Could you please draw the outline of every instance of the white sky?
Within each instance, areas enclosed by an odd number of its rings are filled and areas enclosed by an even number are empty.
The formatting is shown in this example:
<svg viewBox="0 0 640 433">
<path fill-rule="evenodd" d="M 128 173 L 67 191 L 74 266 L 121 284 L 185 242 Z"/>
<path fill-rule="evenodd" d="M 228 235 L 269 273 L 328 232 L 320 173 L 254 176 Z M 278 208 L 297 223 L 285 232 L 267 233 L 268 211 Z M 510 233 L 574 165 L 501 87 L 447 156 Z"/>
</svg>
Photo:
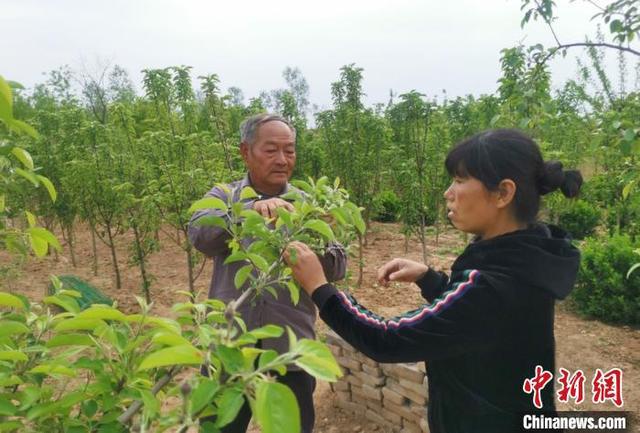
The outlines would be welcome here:
<svg viewBox="0 0 640 433">
<path fill-rule="evenodd" d="M 444 88 L 450 96 L 494 92 L 499 74 L 500 50 L 523 41 L 525 45 L 536 43 L 553 44 L 550 32 L 540 21 L 520 29 L 520 0 L 316 0 L 222 1 L 210 0 L 105 0 L 0 0 L 0 74 L 29 87 L 44 80 L 42 73 L 66 64 L 76 69 L 108 62 L 118 64 L 128 70 L 136 86 L 140 89 L 141 69 L 185 64 L 194 67 L 193 77 L 216 72 L 220 77 L 223 90 L 233 86 L 242 88 L 246 101 L 261 91 L 284 87 L 281 71 L 287 66 L 299 67 L 310 85 L 310 101 L 322 107 L 331 106 L 330 83 L 337 80 L 340 66 L 353 62 L 364 69 L 364 88 L 368 103 L 387 102 L 390 88 L 399 94 L 414 89 L 431 96 L 440 95 Z M 585 34 L 595 35 L 595 23 L 589 21 L 596 9 L 584 1 L 556 0 L 559 19 L 555 25 L 562 42 L 583 41 Z M 575 75 L 575 56 L 581 53 L 575 48 L 564 60 L 554 60 L 552 69 L 555 84 Z M 614 55 L 609 55 L 612 77 L 618 74 Z"/>
</svg>

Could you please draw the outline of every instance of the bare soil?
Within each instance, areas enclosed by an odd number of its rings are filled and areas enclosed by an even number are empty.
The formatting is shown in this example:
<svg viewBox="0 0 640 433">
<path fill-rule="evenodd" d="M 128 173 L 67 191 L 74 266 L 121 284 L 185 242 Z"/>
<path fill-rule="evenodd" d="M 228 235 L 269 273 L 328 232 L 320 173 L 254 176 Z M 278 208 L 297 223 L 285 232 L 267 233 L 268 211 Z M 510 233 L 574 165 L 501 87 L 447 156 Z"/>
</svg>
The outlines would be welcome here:
<svg viewBox="0 0 640 433">
<path fill-rule="evenodd" d="M 640 330 L 625 326 L 613 326 L 584 318 L 571 311 L 568 305 L 562 302 L 557 305 L 555 329 L 557 348 L 557 366 L 571 371 L 582 370 L 586 377 L 586 400 L 581 404 L 559 404 L 559 410 L 619 410 L 612 403 L 595 404 L 590 401 L 591 392 L 590 383 L 597 368 L 606 371 L 617 366 L 623 370 L 623 410 L 633 412 L 635 424 L 639 424 L 640 404 Z M 141 295 L 140 275 L 137 267 L 128 265 L 128 247 L 132 237 L 124 235 L 117 239 L 122 288 L 117 291 L 108 248 L 98 241 L 98 275 L 93 275 L 90 232 L 84 227 L 77 229 L 76 249 L 77 267 L 73 268 L 66 245 L 63 253 L 42 259 L 29 259 L 17 269 L 13 275 L 0 280 L 2 290 L 22 293 L 35 300 L 44 296 L 50 275 L 74 274 L 90 282 L 118 301 L 118 305 L 126 311 L 135 311 L 137 307 L 134 295 Z M 422 261 L 422 248 L 416 239 L 410 239 L 405 253 L 405 240 L 397 224 L 372 224 L 364 251 L 365 265 L 362 288 L 351 287 L 352 292 L 362 304 L 381 315 L 392 316 L 418 306 L 423 302 L 418 289 L 410 284 L 393 284 L 389 287 L 379 287 L 375 277 L 377 268 L 394 257 L 405 257 Z M 161 233 L 161 250 L 150 258 L 148 269 L 155 279 L 151 290 L 155 313 L 169 315 L 171 304 L 184 298 L 177 291 L 188 290 L 185 252 Z M 351 415 L 336 407 L 327 383 L 319 382 L 316 394 L 316 433 L 349 433 L 383 431 L 380 427 L 365 419 Z M 458 231 L 447 230 L 436 239 L 432 232 L 428 238 L 428 263 L 434 268 L 447 270 L 466 242 Z M 201 274 L 196 283 L 196 289 L 206 296 L 212 271 L 211 261 L 206 261 Z M 351 283 L 357 280 L 356 259 L 350 262 Z M 11 259 L 4 253 L 0 253 L 0 261 L 7 264 Z M 323 323 L 318 323 L 318 334 L 322 335 L 327 328 Z M 640 425 L 636 425 L 633 431 L 640 431 Z M 251 433 L 260 431 L 253 426 Z"/>
</svg>

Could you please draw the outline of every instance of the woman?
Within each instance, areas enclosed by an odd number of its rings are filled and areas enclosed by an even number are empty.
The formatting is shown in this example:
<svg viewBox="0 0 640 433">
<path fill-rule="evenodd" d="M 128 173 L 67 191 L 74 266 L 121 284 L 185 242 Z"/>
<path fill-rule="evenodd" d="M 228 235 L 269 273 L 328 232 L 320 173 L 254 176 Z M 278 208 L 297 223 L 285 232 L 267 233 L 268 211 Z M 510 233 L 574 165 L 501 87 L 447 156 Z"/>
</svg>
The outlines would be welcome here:
<svg viewBox="0 0 640 433">
<path fill-rule="evenodd" d="M 416 282 L 428 304 L 392 319 L 385 320 L 358 304 L 354 298 L 337 290 L 326 281 L 316 255 L 304 244 L 295 241 L 289 246 L 297 251 L 295 264 L 291 264 L 294 277 L 311 296 L 319 309 L 321 318 L 350 344 L 374 360 L 387 363 L 426 361 L 429 389 L 428 417 L 431 433 L 521 431 L 523 413 L 541 412 L 555 413 L 553 381 L 541 390 L 542 410 L 534 407 L 533 396 L 523 390 L 524 380 L 534 377 L 537 365 L 550 373 L 555 373 L 554 304 L 556 299 L 563 299 L 572 289 L 579 265 L 579 252 L 562 229 L 536 222 L 541 196 L 560 188 L 566 197 L 577 196 L 583 179 L 578 171 L 564 171 L 559 162 L 544 162 L 537 144 L 517 130 L 502 129 L 485 131 L 461 142 L 450 151 L 444 164 L 454 180 L 444 194 L 449 218 L 455 227 L 476 236 L 453 264 L 450 276 L 410 260 L 394 259 L 379 269 L 378 278 L 383 285 L 393 281 Z"/>
</svg>

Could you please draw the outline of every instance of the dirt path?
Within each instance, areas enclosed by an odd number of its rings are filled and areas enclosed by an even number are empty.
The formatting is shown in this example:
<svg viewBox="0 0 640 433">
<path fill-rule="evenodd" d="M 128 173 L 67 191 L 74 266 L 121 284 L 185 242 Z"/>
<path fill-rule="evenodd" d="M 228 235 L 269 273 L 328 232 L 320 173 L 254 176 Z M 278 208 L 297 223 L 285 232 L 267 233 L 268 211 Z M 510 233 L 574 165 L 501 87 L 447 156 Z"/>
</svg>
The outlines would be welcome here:
<svg viewBox="0 0 640 433">
<path fill-rule="evenodd" d="M 624 327 L 616 327 L 578 317 L 560 302 L 556 312 L 557 365 L 573 372 L 581 368 L 587 378 L 586 401 L 580 405 L 560 405 L 560 409 L 573 410 L 613 410 L 613 404 L 594 404 L 590 402 L 590 382 L 597 368 L 606 371 L 615 367 L 622 368 L 624 375 L 623 389 L 624 409 L 636 414 L 636 421 L 640 412 L 640 330 Z M 41 260 L 29 259 L 17 276 L 0 281 L 3 286 L 2 290 L 19 291 L 34 299 L 41 299 L 50 275 L 75 274 L 99 287 L 116 299 L 122 308 L 132 311 L 136 309 L 135 295 L 140 295 L 140 280 L 137 268 L 127 266 L 127 244 L 131 239 L 126 236 L 117 239 L 123 286 L 120 291 L 115 290 L 109 252 L 105 245 L 99 245 L 99 274 L 94 276 L 91 269 L 91 242 L 88 230 L 79 230 L 77 242 L 78 268 L 73 268 L 67 254 L 60 254 L 57 262 L 51 257 Z M 420 244 L 412 238 L 405 255 L 405 239 L 399 232 L 399 226 L 392 224 L 374 224 L 369 235 L 369 242 L 365 249 L 365 270 L 363 287 L 352 291 L 361 303 L 382 315 L 391 316 L 419 306 L 423 302 L 416 287 L 408 284 L 394 284 L 387 288 L 379 287 L 375 281 L 376 268 L 397 255 L 421 261 L 422 256 Z M 152 293 L 156 314 L 169 314 L 169 306 L 182 298 L 175 291 L 187 289 L 185 256 L 175 244 L 162 237 L 162 250 L 152 256 L 148 269 L 155 278 Z M 380 431 L 377 426 L 363 419 L 353 417 L 334 407 L 333 398 L 326 383 L 320 383 L 315 395 L 317 418 L 316 433 L 350 433 Z M 451 230 L 441 234 L 437 246 L 433 234 L 429 238 L 429 263 L 436 268 L 447 269 L 463 247 L 464 241 L 458 232 Z M 211 265 L 208 261 L 196 285 L 198 291 L 206 293 L 211 275 Z M 8 261 L 9 257 L 0 253 L 0 261 Z M 349 267 L 356 275 L 355 259 Z M 320 335 L 326 329 L 322 323 L 318 325 Z"/>
</svg>

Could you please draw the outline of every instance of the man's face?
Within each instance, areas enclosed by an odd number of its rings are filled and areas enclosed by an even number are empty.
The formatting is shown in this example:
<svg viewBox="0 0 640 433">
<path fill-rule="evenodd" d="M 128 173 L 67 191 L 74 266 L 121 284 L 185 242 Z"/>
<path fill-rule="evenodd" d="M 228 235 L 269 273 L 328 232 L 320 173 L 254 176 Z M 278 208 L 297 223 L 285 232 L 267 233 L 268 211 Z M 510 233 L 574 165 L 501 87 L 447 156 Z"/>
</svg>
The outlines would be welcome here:
<svg viewBox="0 0 640 433">
<path fill-rule="evenodd" d="M 270 121 L 259 126 L 255 141 L 252 145 L 242 143 L 240 148 L 241 154 L 249 172 L 251 180 L 255 187 L 262 192 L 275 195 L 284 188 L 292 174 L 296 162 L 295 135 L 285 123 L 278 121 Z"/>
</svg>

